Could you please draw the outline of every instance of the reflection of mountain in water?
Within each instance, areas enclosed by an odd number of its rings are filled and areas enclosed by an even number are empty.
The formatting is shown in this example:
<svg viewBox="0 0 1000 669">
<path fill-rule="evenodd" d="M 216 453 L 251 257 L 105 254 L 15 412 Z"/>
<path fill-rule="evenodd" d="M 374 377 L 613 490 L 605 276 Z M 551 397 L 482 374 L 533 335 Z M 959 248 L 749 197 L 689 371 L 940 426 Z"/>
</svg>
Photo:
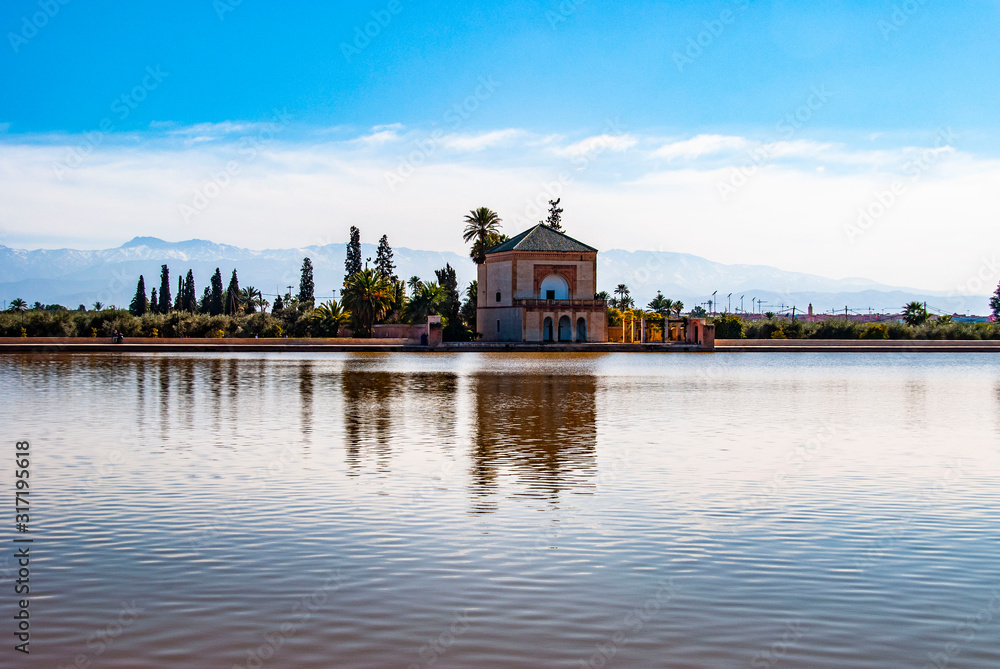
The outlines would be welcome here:
<svg viewBox="0 0 1000 669">
<path fill-rule="evenodd" d="M 557 500 L 561 491 L 585 489 L 591 487 L 596 467 L 596 379 L 591 376 L 500 375 L 487 373 L 474 376 L 476 414 L 475 440 L 472 457 L 472 484 L 474 494 L 481 498 L 477 510 L 493 510 L 487 498 L 498 490 L 500 477 L 512 476 L 520 490 L 518 494 Z"/>
</svg>

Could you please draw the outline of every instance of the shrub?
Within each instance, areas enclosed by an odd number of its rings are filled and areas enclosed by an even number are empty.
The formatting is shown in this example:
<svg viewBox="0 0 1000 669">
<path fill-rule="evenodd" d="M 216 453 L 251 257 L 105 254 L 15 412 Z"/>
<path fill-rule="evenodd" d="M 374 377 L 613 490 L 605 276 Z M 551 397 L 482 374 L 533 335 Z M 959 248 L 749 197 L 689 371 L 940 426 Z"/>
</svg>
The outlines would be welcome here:
<svg viewBox="0 0 1000 669">
<path fill-rule="evenodd" d="M 715 329 L 715 335 L 717 339 L 744 339 L 744 322 L 735 315 L 727 315 L 714 319 Z"/>
<path fill-rule="evenodd" d="M 861 339 L 872 339 L 887 340 L 889 337 L 889 331 L 888 326 L 882 323 L 870 323 L 865 327 L 860 336 Z"/>
</svg>

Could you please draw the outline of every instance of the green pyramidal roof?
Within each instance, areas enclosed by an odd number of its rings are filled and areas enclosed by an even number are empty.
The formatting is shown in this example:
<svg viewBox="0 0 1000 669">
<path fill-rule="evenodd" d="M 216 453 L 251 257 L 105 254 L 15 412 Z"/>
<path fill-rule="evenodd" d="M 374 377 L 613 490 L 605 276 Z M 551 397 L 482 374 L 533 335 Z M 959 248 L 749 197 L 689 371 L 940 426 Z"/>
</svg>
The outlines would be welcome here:
<svg viewBox="0 0 1000 669">
<path fill-rule="evenodd" d="M 548 251 L 585 253 L 598 251 L 597 249 L 576 240 L 543 224 L 539 224 L 490 249 L 485 253 L 490 254 L 511 251 Z"/>
</svg>

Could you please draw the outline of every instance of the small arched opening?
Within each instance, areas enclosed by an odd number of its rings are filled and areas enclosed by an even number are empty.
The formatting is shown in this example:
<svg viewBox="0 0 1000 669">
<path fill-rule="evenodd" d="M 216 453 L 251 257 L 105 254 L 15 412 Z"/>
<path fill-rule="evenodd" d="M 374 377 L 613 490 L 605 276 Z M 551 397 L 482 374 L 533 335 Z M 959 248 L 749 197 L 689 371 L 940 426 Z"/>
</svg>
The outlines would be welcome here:
<svg viewBox="0 0 1000 669">
<path fill-rule="evenodd" d="M 569 316 L 564 315 L 559 318 L 559 341 L 573 341 L 572 323 Z"/>
<path fill-rule="evenodd" d="M 554 340 L 553 325 L 553 321 L 551 317 L 545 317 L 543 324 L 543 341 L 550 342 Z"/>
<path fill-rule="evenodd" d="M 581 317 L 577 319 L 576 330 L 576 341 L 581 342 L 587 342 L 587 323 L 585 318 Z"/>
</svg>

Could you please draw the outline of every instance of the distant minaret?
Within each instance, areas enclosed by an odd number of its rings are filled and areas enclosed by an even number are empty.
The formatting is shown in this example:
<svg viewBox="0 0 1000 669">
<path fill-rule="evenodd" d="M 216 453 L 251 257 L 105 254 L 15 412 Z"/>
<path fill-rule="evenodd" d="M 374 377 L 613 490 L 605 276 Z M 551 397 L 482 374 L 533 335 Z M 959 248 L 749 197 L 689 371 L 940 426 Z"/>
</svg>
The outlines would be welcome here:
<svg viewBox="0 0 1000 669">
<path fill-rule="evenodd" d="M 811 303 L 808 306 L 808 315 L 811 316 L 813 315 L 813 307 Z"/>
</svg>

